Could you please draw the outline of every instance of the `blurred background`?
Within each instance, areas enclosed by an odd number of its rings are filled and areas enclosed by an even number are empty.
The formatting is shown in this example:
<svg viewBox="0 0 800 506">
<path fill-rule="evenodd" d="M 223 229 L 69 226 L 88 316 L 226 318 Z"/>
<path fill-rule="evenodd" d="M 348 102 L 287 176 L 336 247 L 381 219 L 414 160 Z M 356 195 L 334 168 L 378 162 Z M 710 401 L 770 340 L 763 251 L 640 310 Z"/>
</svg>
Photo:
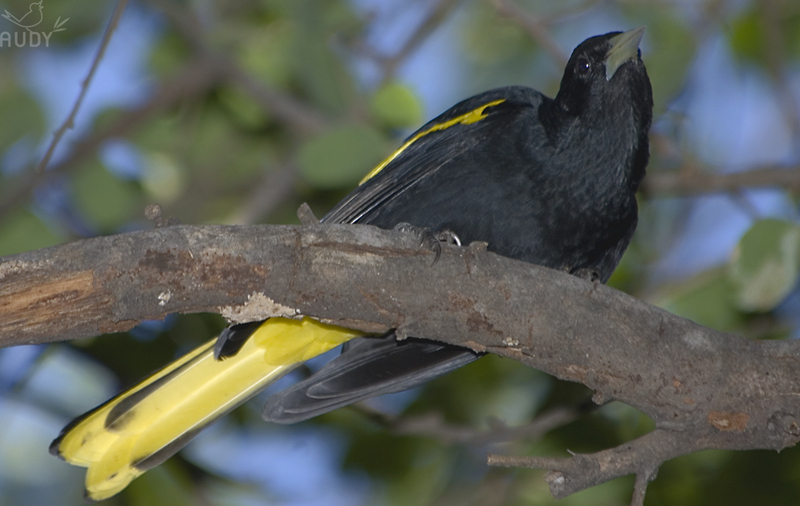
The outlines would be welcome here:
<svg viewBox="0 0 800 506">
<path fill-rule="evenodd" d="M 304 201 L 321 217 L 415 128 L 463 98 L 496 86 L 522 83 L 554 96 L 570 50 L 588 36 L 646 25 L 641 51 L 653 84 L 655 103 L 651 161 L 640 197 L 640 226 L 610 285 L 705 325 L 754 339 L 794 339 L 800 334 L 798 191 L 800 178 L 800 2 L 789 0 L 594 1 L 490 0 L 256 0 L 135 1 L 127 4 L 70 128 L 43 169 L 37 169 L 56 130 L 64 124 L 79 95 L 115 6 L 111 1 L 43 0 L 41 12 L 27 0 L 5 0 L 0 7 L 20 22 L 0 18 L 0 256 L 88 237 L 153 227 L 143 216 L 146 204 L 159 203 L 165 215 L 185 224 L 297 223 L 296 209 Z M 553 503 L 541 471 L 486 468 L 485 452 L 562 456 L 612 447 L 652 430 L 651 420 L 630 407 L 614 402 L 586 414 L 576 408 L 590 393 L 508 360 L 490 356 L 417 390 L 389 396 L 294 426 L 273 426 L 260 421 L 261 395 L 212 427 L 176 457 L 142 477 L 108 505 L 541 505 Z M 0 350 L 0 505 L 81 505 L 84 472 L 48 455 L 47 446 L 67 421 L 214 335 L 225 325 L 217 315 L 189 315 L 143 324 L 127 334 Z M 800 501 L 800 447 L 779 453 L 707 451 L 668 462 L 648 489 L 646 505 L 797 505 Z M 628 476 L 559 501 L 564 506 L 629 504 L 633 480 Z M 536 429 L 513 431 L 547 413 L 560 415 L 544 436 Z M 293 381 L 319 366 L 323 359 L 284 381 Z"/>
</svg>

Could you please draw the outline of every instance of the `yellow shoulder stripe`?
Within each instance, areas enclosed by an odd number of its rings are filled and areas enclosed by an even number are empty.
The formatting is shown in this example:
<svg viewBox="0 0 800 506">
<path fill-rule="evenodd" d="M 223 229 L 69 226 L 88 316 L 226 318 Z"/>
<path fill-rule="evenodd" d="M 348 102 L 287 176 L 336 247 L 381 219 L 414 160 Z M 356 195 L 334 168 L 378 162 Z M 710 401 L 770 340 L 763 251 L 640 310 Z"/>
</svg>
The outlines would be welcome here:
<svg viewBox="0 0 800 506">
<path fill-rule="evenodd" d="M 436 131 L 444 130 L 457 124 L 463 124 L 467 125 L 475 123 L 487 117 L 484 113 L 485 109 L 489 107 L 495 106 L 505 101 L 505 99 L 499 99 L 487 103 L 471 111 L 445 122 L 436 124 L 429 128 L 416 134 L 406 142 L 381 163 L 373 169 L 361 180 L 359 184 L 363 184 L 377 174 L 382 170 L 412 144 L 424 136 Z"/>
</svg>

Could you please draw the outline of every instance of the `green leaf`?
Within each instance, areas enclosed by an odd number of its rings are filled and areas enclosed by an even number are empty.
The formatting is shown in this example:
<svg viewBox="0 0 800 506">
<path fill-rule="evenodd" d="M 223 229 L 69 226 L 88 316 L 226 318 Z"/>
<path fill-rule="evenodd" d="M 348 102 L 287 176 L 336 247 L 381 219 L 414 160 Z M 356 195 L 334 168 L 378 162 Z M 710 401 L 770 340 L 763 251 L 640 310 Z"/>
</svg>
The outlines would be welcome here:
<svg viewBox="0 0 800 506">
<path fill-rule="evenodd" d="M 758 222 L 742 237 L 731 261 L 729 273 L 735 289 L 736 302 L 740 309 L 747 311 L 769 311 L 781 302 L 795 286 L 800 268 L 800 227 L 788 222 L 772 219 L 766 219 Z"/>
<path fill-rule="evenodd" d="M 32 141 L 36 142 L 43 133 L 45 121 L 41 110 L 37 102 L 27 93 L 19 89 L 12 89 L 0 96 L 0 108 L 3 112 L 4 121 L 0 122 L 0 152 L 4 151 L 15 142 L 26 135 L 34 135 Z"/>
<path fill-rule="evenodd" d="M 125 493 L 128 503 L 132 506 L 189 506 L 195 504 L 191 481 L 185 472 L 176 461 L 171 461 L 152 469 L 131 483 Z"/>
<path fill-rule="evenodd" d="M 736 56 L 741 59 L 763 66 L 774 63 L 774 58 L 780 56 L 786 59 L 797 58 L 800 54 L 800 10 L 795 2 L 778 2 L 773 7 L 777 12 L 769 12 L 761 3 L 755 3 L 753 8 L 746 10 L 733 20 L 729 32 L 729 42 Z M 774 49 L 769 43 L 769 30 L 777 30 L 781 36 L 774 42 L 781 41 L 781 47 Z M 769 55 L 770 50 L 779 51 L 779 54 Z"/>
<path fill-rule="evenodd" d="M 254 76 L 281 88 L 290 87 L 292 80 L 292 69 L 291 52 L 298 29 L 289 19 L 282 18 L 265 25 L 259 25 L 257 29 L 252 29 L 245 32 L 242 38 L 238 59 L 240 64 Z M 236 25 L 230 28 L 240 30 L 242 26 Z"/>
<path fill-rule="evenodd" d="M 136 184 L 121 180 L 113 175 L 101 163 L 91 163 L 72 179 L 72 186 L 77 206 L 92 222 L 96 226 L 102 230 L 110 230 L 116 228 L 132 217 L 135 213 L 136 206 L 140 204 Z"/>
<path fill-rule="evenodd" d="M 405 128 L 415 126 L 422 122 L 423 116 L 423 109 L 419 99 L 411 88 L 398 82 L 390 82 L 382 87 L 373 97 L 371 103 L 371 110 L 376 119 L 384 125 L 390 128 Z"/>
<path fill-rule="evenodd" d="M 757 61 L 761 59 L 765 53 L 765 37 L 760 10 L 752 9 L 745 12 L 732 21 L 730 31 L 729 42 L 735 54 L 741 58 L 753 61 Z"/>
<path fill-rule="evenodd" d="M 263 128 L 266 121 L 266 117 L 262 108 L 248 95 L 243 92 L 239 89 L 230 87 L 223 87 L 219 91 L 217 95 L 221 103 L 232 115 L 236 122 L 248 128 L 253 129 Z"/>
<path fill-rule="evenodd" d="M 334 7 L 334 2 L 316 2 L 309 0 L 295 0 L 290 3 L 290 16 L 294 24 L 294 32 L 289 58 L 293 75 L 293 82 L 310 103 L 329 114 L 337 115 L 343 112 L 356 91 L 352 76 L 340 57 L 333 50 L 331 39 L 335 33 L 335 29 L 325 23 L 328 19 L 327 13 Z"/>
<path fill-rule="evenodd" d="M 175 161 L 173 157 L 163 153 L 151 153 L 147 157 L 143 176 L 141 182 L 144 190 L 155 200 L 163 204 L 172 202 L 180 196 L 186 185 L 186 177 L 180 165 Z"/>
<path fill-rule="evenodd" d="M 653 303 L 675 314 L 689 319 L 699 324 L 724 331 L 732 331 L 743 325 L 743 316 L 737 309 L 733 300 L 731 281 L 724 270 L 717 269 L 702 274 L 691 280 L 673 288 L 670 293 L 663 294 Z"/>
<path fill-rule="evenodd" d="M 354 185 L 385 157 L 385 139 L 377 130 L 364 125 L 346 125 L 326 132 L 306 142 L 299 151 L 298 160 L 301 173 L 312 186 L 322 189 L 333 189 Z"/>
<path fill-rule="evenodd" d="M 35 215 L 26 210 L 20 210 L 0 222 L 0 256 L 9 255 L 42 248 L 58 244 L 65 239 L 58 236 Z"/>
<path fill-rule="evenodd" d="M 389 483 L 388 496 L 388 503 L 392 506 L 422 506 L 434 503 L 437 496 L 441 495 L 447 482 L 448 471 L 455 464 L 453 452 L 434 443 L 419 446 L 412 464 L 406 472 L 400 475 L 394 475 Z"/>
<path fill-rule="evenodd" d="M 153 49 L 149 54 L 149 67 L 157 76 L 169 76 L 176 68 L 180 68 L 191 55 L 189 47 L 184 38 L 173 32 L 166 32 L 155 43 Z"/>
<path fill-rule="evenodd" d="M 494 65 L 508 62 L 531 50 L 533 46 L 530 38 L 517 22 L 506 17 L 498 15 L 495 9 L 483 2 L 479 2 L 469 7 L 461 32 L 467 56 L 476 63 L 480 65 Z"/>
</svg>

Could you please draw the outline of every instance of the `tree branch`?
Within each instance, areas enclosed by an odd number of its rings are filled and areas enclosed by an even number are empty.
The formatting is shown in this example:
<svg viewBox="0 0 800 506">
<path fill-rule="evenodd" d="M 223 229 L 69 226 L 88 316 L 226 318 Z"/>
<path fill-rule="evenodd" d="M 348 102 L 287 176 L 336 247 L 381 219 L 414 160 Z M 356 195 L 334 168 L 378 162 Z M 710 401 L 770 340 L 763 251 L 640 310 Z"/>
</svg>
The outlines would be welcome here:
<svg viewBox="0 0 800 506">
<path fill-rule="evenodd" d="M 662 463 L 672 458 L 703 449 L 702 445 L 680 432 L 664 430 L 656 430 L 629 443 L 593 454 L 576 454 L 570 458 L 517 457 L 489 455 L 488 460 L 490 465 L 510 467 L 525 467 L 551 470 L 544 478 L 550 487 L 551 493 L 555 498 L 563 498 L 571 494 L 620 476 L 635 474 L 637 478 L 632 504 L 642 504 L 647 483 L 651 480 Z"/>
<path fill-rule="evenodd" d="M 478 446 L 524 440 L 532 441 L 539 440 L 550 431 L 568 424 L 578 419 L 585 410 L 575 407 L 560 406 L 540 414 L 528 423 L 520 426 L 508 427 L 501 420 L 491 419 L 489 430 L 477 430 L 471 427 L 449 424 L 439 413 L 431 413 L 412 417 L 387 415 L 384 411 L 375 410 L 361 403 L 353 406 L 370 419 L 397 434 L 429 437 L 444 443 L 459 443 Z"/>
<path fill-rule="evenodd" d="M 753 188 L 774 187 L 782 187 L 794 191 L 800 190 L 800 167 L 763 167 L 746 171 L 729 173 L 702 172 L 690 166 L 690 170 L 662 171 L 650 172 L 643 182 L 642 192 L 647 195 L 656 195 L 660 196 L 667 194 L 687 196 L 711 193 L 730 193 Z"/>
<path fill-rule="evenodd" d="M 448 17 L 453 10 L 458 4 L 458 0 L 440 0 L 429 9 L 421 23 L 418 24 L 412 33 L 400 48 L 392 55 L 383 60 L 383 73 L 382 82 L 386 82 L 395 76 L 398 68 L 431 36 Z"/>
<path fill-rule="evenodd" d="M 655 421 L 656 431 L 619 447 L 566 459 L 522 459 L 492 457 L 492 463 L 543 467 L 553 471 L 548 478 L 553 495 L 560 497 L 615 477 L 633 473 L 638 476 L 634 501 L 645 493 L 643 487 L 664 460 L 703 449 L 781 449 L 799 443 L 800 434 L 800 341 L 752 341 L 706 328 L 609 288 L 560 272 L 490 254 L 480 243 L 461 248 L 444 246 L 440 259 L 431 267 L 433 253 L 419 248 L 415 237 L 360 225 L 312 225 L 304 226 L 177 226 L 86 240 L 0 259 L 0 345 L 39 343 L 129 329 L 143 319 L 161 318 L 172 312 L 216 311 L 238 322 L 277 316 L 309 315 L 326 322 L 377 333 L 398 328 L 398 334 L 423 337 L 506 356 L 565 380 L 580 382 L 595 390 L 597 403 L 617 399 L 639 409 Z"/>
</svg>

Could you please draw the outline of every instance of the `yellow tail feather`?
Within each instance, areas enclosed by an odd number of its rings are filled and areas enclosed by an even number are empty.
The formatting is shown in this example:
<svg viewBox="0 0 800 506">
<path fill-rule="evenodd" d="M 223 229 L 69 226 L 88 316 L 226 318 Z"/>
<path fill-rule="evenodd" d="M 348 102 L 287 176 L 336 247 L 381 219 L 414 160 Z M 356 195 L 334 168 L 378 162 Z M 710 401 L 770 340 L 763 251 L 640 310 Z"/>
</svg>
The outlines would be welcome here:
<svg viewBox="0 0 800 506">
<path fill-rule="evenodd" d="M 306 318 L 301 321 L 273 317 L 260 325 L 235 355 L 223 360 L 216 360 L 213 355 L 214 339 L 198 348 L 70 424 L 51 445 L 51 450 L 71 464 L 87 467 L 86 493 L 89 500 L 102 500 L 117 494 L 135 478 L 174 454 L 202 429 L 302 363 L 362 334 L 354 331 L 325 324 Z"/>
</svg>

